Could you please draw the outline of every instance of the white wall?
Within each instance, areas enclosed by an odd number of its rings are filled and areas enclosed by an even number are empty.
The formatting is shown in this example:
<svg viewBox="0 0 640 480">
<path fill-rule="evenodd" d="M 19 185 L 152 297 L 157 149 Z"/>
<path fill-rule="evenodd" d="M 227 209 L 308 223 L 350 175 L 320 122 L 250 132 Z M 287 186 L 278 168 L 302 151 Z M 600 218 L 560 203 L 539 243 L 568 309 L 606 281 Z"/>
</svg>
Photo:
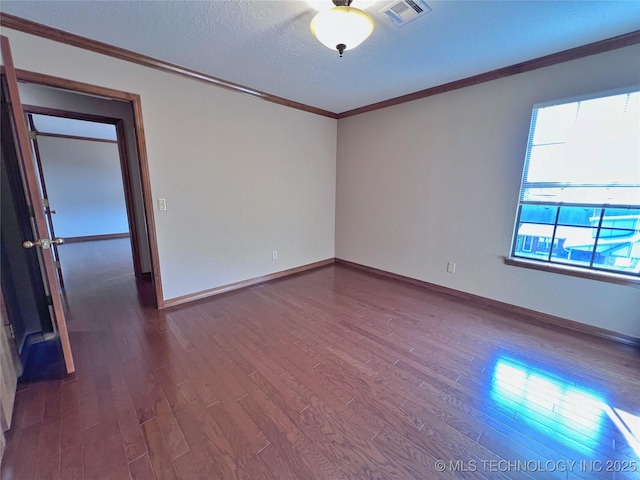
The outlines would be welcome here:
<svg viewBox="0 0 640 480">
<path fill-rule="evenodd" d="M 155 212 L 155 216 L 164 299 L 168 299 L 334 257 L 336 121 L 271 103 L 190 80 L 4 28 L 2 33 L 10 38 L 15 67 L 139 94 L 141 98 L 153 197 L 166 197 L 168 208 L 166 212 Z M 279 260 L 271 261 L 272 250 L 279 250 Z"/>
<path fill-rule="evenodd" d="M 112 143 L 55 137 L 38 136 L 38 144 L 50 207 L 57 212 L 52 216 L 56 235 L 64 238 L 123 233 L 129 231 L 118 147 L 117 143 Z"/>
<path fill-rule="evenodd" d="M 336 257 L 444 286 L 630 335 L 640 336 L 640 289 L 505 265 L 503 260 L 509 253 L 532 107 L 536 103 L 640 83 L 640 46 L 632 46 L 345 119 L 338 121 Z M 445 273 L 448 260 L 457 263 L 456 274 Z"/>
</svg>

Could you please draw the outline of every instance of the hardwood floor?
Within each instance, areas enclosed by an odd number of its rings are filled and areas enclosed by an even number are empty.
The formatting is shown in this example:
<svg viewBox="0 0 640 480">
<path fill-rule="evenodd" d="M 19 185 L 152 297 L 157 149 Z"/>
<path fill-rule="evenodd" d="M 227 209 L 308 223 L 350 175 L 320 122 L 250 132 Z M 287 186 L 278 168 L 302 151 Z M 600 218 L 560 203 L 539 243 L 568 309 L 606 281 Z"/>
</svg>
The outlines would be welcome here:
<svg viewBox="0 0 640 480">
<path fill-rule="evenodd" d="M 147 307 L 145 285 L 136 285 L 125 239 L 67 245 L 61 251 L 66 277 L 70 335 L 77 366 L 74 376 L 21 385 L 2 469 L 2 479 L 58 478 L 63 479 L 323 479 L 542 478 L 559 479 L 591 478 L 640 479 L 640 388 L 640 353 L 630 347 L 558 329 L 528 324 L 491 310 L 340 266 L 332 266 L 162 312 Z"/>
</svg>

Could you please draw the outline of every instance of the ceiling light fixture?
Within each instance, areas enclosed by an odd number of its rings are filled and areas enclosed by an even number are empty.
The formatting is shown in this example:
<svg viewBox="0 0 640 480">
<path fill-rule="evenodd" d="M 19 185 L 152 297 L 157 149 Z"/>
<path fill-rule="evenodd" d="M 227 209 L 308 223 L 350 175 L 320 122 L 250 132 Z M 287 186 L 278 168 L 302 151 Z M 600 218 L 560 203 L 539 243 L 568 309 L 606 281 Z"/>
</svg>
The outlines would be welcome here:
<svg viewBox="0 0 640 480">
<path fill-rule="evenodd" d="M 364 11 L 350 6 L 352 0 L 333 0 L 335 7 L 329 10 L 321 11 L 315 16 L 311 22 L 310 27 L 313 34 L 322 44 L 331 49 L 337 49 L 341 58 L 344 51 L 355 48 L 371 35 L 374 27 L 374 23 L 372 17 Z"/>
</svg>

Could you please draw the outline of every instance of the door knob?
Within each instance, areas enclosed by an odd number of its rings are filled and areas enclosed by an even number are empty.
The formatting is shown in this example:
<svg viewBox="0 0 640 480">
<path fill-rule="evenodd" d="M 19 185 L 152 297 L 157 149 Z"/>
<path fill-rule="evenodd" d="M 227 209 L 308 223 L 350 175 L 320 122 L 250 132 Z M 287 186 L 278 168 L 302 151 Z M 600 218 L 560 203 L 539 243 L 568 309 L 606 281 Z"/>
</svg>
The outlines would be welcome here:
<svg viewBox="0 0 640 480">
<path fill-rule="evenodd" d="M 38 240 L 34 242 L 32 241 L 24 241 L 23 244 L 22 244 L 24 248 L 28 249 L 32 248 L 36 246 L 41 246 L 42 242 L 41 240 Z"/>
<path fill-rule="evenodd" d="M 24 248 L 29 249 L 38 246 L 44 249 L 49 249 L 52 244 L 59 245 L 64 244 L 64 239 L 60 237 L 57 237 L 52 240 L 48 239 L 41 239 L 34 241 L 26 241 L 22 244 Z"/>
</svg>

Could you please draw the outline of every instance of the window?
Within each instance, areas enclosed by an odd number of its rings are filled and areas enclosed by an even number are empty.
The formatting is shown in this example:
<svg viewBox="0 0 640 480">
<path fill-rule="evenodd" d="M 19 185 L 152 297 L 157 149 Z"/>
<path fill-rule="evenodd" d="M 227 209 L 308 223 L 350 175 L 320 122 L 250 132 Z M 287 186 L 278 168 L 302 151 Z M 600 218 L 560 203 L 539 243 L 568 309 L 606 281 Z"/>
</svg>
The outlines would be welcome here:
<svg viewBox="0 0 640 480">
<path fill-rule="evenodd" d="M 560 103 L 535 106 L 533 110 L 512 247 L 511 257 L 640 277 L 640 88 L 635 90 Z"/>
</svg>

